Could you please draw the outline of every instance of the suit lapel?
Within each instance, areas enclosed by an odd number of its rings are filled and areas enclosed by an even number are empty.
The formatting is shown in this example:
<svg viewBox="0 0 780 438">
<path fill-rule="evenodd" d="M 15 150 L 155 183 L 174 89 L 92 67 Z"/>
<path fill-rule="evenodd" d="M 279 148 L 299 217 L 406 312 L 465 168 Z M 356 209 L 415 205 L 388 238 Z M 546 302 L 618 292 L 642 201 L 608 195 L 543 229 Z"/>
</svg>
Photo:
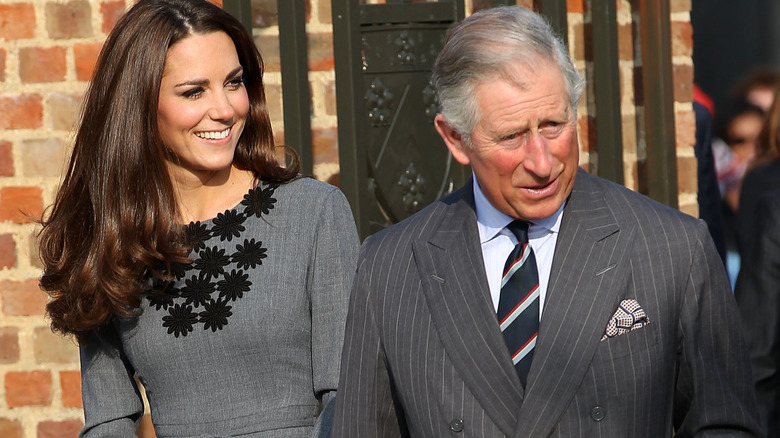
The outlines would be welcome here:
<svg viewBox="0 0 780 438">
<path fill-rule="evenodd" d="M 617 307 L 619 284 L 625 277 L 628 270 L 620 264 L 626 263 L 624 256 L 631 240 L 630 230 L 621 230 L 598 187 L 599 182 L 592 176 L 580 170 L 572 193 L 566 206 L 557 243 L 533 362 L 529 374 L 529 381 L 515 436 L 548 436 L 564 410 L 570 403 L 589 366 L 609 318 Z"/>
<path fill-rule="evenodd" d="M 428 240 L 421 240 L 414 243 L 414 255 L 422 280 L 424 294 L 440 339 L 455 368 L 486 413 L 506 435 L 511 435 L 515 429 L 522 401 L 519 380 L 510 360 L 496 320 L 485 272 L 475 217 L 472 186 L 470 182 L 452 197 L 443 200 L 438 224 L 432 227 L 435 231 Z"/>
</svg>

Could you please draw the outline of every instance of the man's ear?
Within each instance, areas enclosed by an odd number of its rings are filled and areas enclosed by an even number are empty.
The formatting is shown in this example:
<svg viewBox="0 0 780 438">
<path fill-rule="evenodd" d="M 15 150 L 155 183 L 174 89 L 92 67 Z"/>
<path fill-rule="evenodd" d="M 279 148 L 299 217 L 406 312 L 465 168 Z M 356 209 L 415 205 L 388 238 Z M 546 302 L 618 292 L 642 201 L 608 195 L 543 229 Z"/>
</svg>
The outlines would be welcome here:
<svg viewBox="0 0 780 438">
<path fill-rule="evenodd" d="M 441 136 L 450 152 L 457 162 L 463 165 L 470 165 L 470 157 L 468 153 L 470 150 L 469 146 L 465 144 L 460 133 L 457 132 L 448 125 L 443 115 L 439 113 L 434 120 L 434 124 L 437 131 Z"/>
</svg>

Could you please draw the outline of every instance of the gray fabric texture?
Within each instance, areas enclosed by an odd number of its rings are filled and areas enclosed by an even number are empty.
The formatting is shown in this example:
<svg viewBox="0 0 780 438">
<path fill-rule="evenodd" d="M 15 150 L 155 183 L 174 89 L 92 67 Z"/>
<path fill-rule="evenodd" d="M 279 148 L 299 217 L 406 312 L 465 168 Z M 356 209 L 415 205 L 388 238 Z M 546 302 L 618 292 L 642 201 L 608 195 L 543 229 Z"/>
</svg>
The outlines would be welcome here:
<svg viewBox="0 0 780 438">
<path fill-rule="evenodd" d="M 590 437 L 658 437 L 757 436 L 757 411 L 746 347 L 740 332 L 738 315 L 725 271 L 704 223 L 615 184 L 580 171 L 565 209 L 552 263 L 549 286 L 526 390 L 521 386 L 504 343 L 491 302 L 478 235 L 471 183 L 399 224 L 368 238 L 363 244 L 350 304 L 333 432 L 336 437 Z M 644 309 L 650 323 L 625 334 L 601 340 L 610 319 L 622 300 L 635 299 Z"/>
<path fill-rule="evenodd" d="M 85 418 L 83 437 L 133 437 L 143 409 L 133 374 L 145 385 L 157 437 L 305 437 L 329 432 L 327 427 L 314 426 L 323 400 L 327 414 L 337 386 L 345 317 L 359 243 L 352 214 L 344 195 L 337 188 L 305 177 L 277 187 L 260 184 L 253 192 L 262 198 L 259 218 L 246 202 L 199 226 L 211 235 L 192 252 L 193 268 L 183 272 L 164 299 L 145 297 L 138 318 L 118 321 L 96 332 L 81 351 L 82 383 Z"/>
</svg>

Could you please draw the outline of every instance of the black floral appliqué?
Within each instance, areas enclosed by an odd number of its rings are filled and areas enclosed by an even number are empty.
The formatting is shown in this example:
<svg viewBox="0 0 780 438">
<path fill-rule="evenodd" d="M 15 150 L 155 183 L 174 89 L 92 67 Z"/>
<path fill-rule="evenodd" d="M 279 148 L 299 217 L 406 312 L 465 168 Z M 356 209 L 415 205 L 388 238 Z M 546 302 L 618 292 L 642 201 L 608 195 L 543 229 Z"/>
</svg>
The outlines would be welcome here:
<svg viewBox="0 0 780 438">
<path fill-rule="evenodd" d="M 215 234 L 220 236 L 220 241 L 231 241 L 233 237 L 238 237 L 246 229 L 242 224 L 247 218 L 235 210 L 229 210 L 224 213 L 219 213 L 215 219 L 213 220 L 214 226 L 212 230 Z"/>
<path fill-rule="evenodd" d="M 263 183 L 252 189 L 246 194 L 238 207 L 218 214 L 210 223 L 192 222 L 183 229 L 187 242 L 192 248 L 192 263 L 171 263 L 167 273 L 174 281 L 150 280 L 151 291 L 146 295 L 151 307 L 158 311 L 168 311 L 162 318 L 162 326 L 176 337 L 185 336 L 201 324 L 204 330 L 215 332 L 224 328 L 233 314 L 232 307 L 248 293 L 253 293 L 249 270 L 259 268 L 268 254 L 261 240 L 240 238 L 246 228 L 244 224 L 249 217 L 267 215 L 274 209 L 277 200 L 273 195 L 279 185 Z M 222 248 L 213 244 L 218 237 L 220 242 L 231 242 L 236 238 L 236 244 L 227 244 L 229 248 Z"/>
<path fill-rule="evenodd" d="M 214 291 L 216 285 L 204 276 L 196 276 L 194 275 L 185 281 L 185 286 L 181 288 L 181 295 L 185 300 L 185 304 L 191 304 L 196 308 L 209 302 L 211 298 L 211 295 Z"/>
<path fill-rule="evenodd" d="M 179 335 L 186 336 L 189 332 L 193 331 L 193 327 L 198 321 L 198 315 L 192 312 L 192 306 L 176 304 L 173 307 L 169 308 L 169 315 L 163 317 L 163 326 L 168 328 L 167 333 L 179 337 Z"/>
<path fill-rule="evenodd" d="M 156 281 L 153 287 L 154 291 L 149 296 L 150 304 L 156 308 L 156 310 L 167 309 L 174 304 L 174 299 L 178 294 L 178 289 L 175 287 L 173 282 Z"/>
<path fill-rule="evenodd" d="M 199 221 L 193 222 L 187 225 L 185 229 L 185 234 L 188 241 L 193 247 L 194 250 L 205 249 L 205 241 L 209 239 L 211 236 L 207 226 Z"/>
<path fill-rule="evenodd" d="M 273 196 L 274 191 L 278 186 L 278 184 L 270 184 L 263 188 L 258 187 L 249 191 L 249 192 L 244 198 L 241 203 L 244 207 L 244 214 L 248 216 L 255 215 L 259 217 L 264 214 L 267 215 L 274 206 L 277 201 Z"/>
<path fill-rule="evenodd" d="M 222 329 L 228 322 L 227 318 L 232 315 L 232 306 L 228 306 L 226 302 L 219 300 L 205 304 L 204 311 L 200 312 L 200 320 L 204 325 L 204 329 L 211 329 L 213 333 L 218 329 Z"/>
<path fill-rule="evenodd" d="M 230 256 L 225 254 L 225 249 L 220 249 L 216 246 L 207 248 L 199 253 L 200 258 L 194 261 L 195 268 L 199 270 L 210 278 L 215 278 L 224 273 L 224 267 L 230 264 Z"/>
<path fill-rule="evenodd" d="M 248 292 L 252 283 L 248 279 L 248 274 L 244 274 L 242 270 L 236 271 L 232 269 L 230 273 L 225 274 L 224 279 L 217 282 L 217 289 L 219 292 L 219 297 L 231 301 L 235 301 L 243 297 L 244 292 Z"/>
<path fill-rule="evenodd" d="M 243 243 L 236 246 L 237 251 L 233 256 L 233 260 L 239 268 L 243 269 L 254 268 L 258 265 L 262 265 L 262 259 L 267 258 L 267 249 L 262 246 L 262 242 L 256 242 L 254 238 L 250 240 L 245 239 Z"/>
</svg>

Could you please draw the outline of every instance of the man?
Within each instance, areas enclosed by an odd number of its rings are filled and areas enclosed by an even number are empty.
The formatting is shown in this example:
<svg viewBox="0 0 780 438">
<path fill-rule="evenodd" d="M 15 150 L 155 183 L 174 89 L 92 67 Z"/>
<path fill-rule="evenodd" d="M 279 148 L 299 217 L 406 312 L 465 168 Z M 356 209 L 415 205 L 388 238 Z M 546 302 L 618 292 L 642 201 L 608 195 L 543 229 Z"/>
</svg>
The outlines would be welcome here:
<svg viewBox="0 0 780 438">
<path fill-rule="evenodd" d="M 704 223 L 578 169 L 576 109 L 584 84 L 563 46 L 540 16 L 518 6 L 479 11 L 452 29 L 434 65 L 433 78 L 443 107 L 434 124 L 455 159 L 473 170 L 474 180 L 408 219 L 367 239 L 362 249 L 350 304 L 333 434 L 337 437 L 419 436 L 520 437 L 679 437 L 715 435 L 757 435 L 756 407 L 745 346 L 738 331 L 739 320 L 725 272 Z"/>
<path fill-rule="evenodd" d="M 777 311 L 780 307 L 780 190 L 776 189 L 758 198 L 755 209 L 762 214 L 756 214 L 754 227 L 751 231 L 751 250 L 743 255 L 743 264 L 737 280 L 735 293 L 745 332 L 749 335 L 751 363 L 760 410 L 763 431 L 770 437 L 780 437 L 780 316 Z"/>
</svg>

